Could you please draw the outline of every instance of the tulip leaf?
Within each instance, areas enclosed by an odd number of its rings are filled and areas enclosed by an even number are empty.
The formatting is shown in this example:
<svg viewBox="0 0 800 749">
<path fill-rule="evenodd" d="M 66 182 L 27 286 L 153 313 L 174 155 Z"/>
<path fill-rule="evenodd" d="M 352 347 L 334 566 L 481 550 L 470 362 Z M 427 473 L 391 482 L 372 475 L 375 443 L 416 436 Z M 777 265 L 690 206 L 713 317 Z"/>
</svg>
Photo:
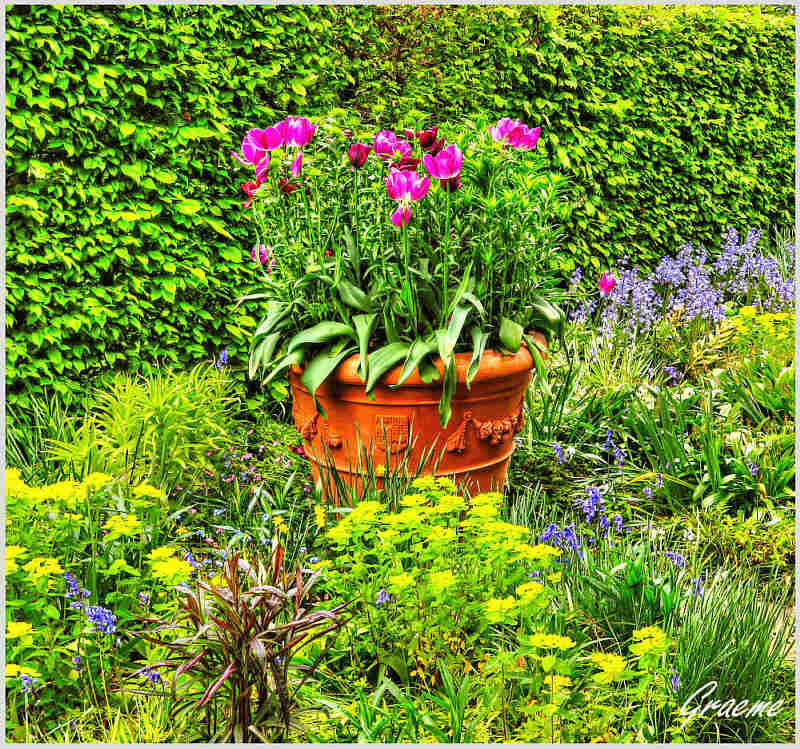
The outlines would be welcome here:
<svg viewBox="0 0 800 749">
<path fill-rule="evenodd" d="M 298 365 L 302 363 L 305 353 L 305 349 L 296 349 L 296 350 L 283 356 L 275 365 L 268 375 L 265 380 L 262 381 L 262 387 L 270 383 L 276 376 L 288 368 L 292 365 Z"/>
<path fill-rule="evenodd" d="M 457 386 L 457 372 L 455 359 L 451 359 L 444 371 L 442 390 L 439 406 L 440 424 L 442 428 L 445 428 L 449 422 L 452 415 L 451 402 Z"/>
<path fill-rule="evenodd" d="M 432 363 L 430 356 L 423 358 L 418 367 L 420 378 L 423 382 L 428 384 L 435 381 L 439 380 L 441 376 L 437 367 Z"/>
<path fill-rule="evenodd" d="M 466 385 L 469 390 L 472 381 L 477 373 L 479 369 L 482 356 L 489 338 L 489 333 L 481 331 L 478 326 L 473 326 L 470 331 L 473 344 L 473 354 L 466 376 Z"/>
<path fill-rule="evenodd" d="M 518 352 L 521 346 L 523 331 L 522 326 L 515 322 L 507 318 L 503 317 L 501 320 L 499 335 L 500 340 L 506 349 L 512 353 Z"/>
<path fill-rule="evenodd" d="M 316 392 L 319 387 L 345 358 L 357 350 L 356 346 L 343 347 L 335 345 L 330 349 L 326 350 L 313 357 L 305 369 L 301 378 L 302 383 L 311 394 L 318 412 L 324 417 L 328 416 L 316 398 Z"/>
<path fill-rule="evenodd" d="M 254 346 L 249 358 L 248 377 L 252 379 L 260 367 L 266 366 L 271 360 L 282 333 L 278 331 L 268 335 L 262 339 Z"/>
<path fill-rule="evenodd" d="M 282 305 L 279 301 L 271 300 L 267 305 L 267 315 L 258 326 L 253 335 L 254 340 L 262 336 L 267 335 L 274 331 L 275 327 L 289 314 L 292 306 L 291 304 Z"/>
<path fill-rule="evenodd" d="M 370 312 L 373 307 L 371 299 L 366 293 L 356 286 L 345 279 L 341 279 L 336 286 L 342 301 L 349 306 L 364 312 Z"/>
<path fill-rule="evenodd" d="M 538 329 L 543 331 L 548 337 L 552 333 L 560 333 L 563 327 L 564 321 L 564 315 L 561 309 L 551 303 L 546 299 L 540 295 L 535 295 L 532 300 L 533 314 L 531 324 Z"/>
<path fill-rule="evenodd" d="M 416 339 L 412 344 L 408 352 L 401 375 L 396 385 L 389 386 L 394 388 L 399 387 L 418 367 L 424 357 L 437 350 L 438 344 L 435 336 L 431 335 L 423 339 Z"/>
<path fill-rule="evenodd" d="M 365 391 L 369 394 L 377 383 L 378 379 L 390 369 L 407 356 L 411 344 L 403 342 L 394 342 L 380 348 L 369 355 L 368 362 L 368 378 Z"/>
<path fill-rule="evenodd" d="M 328 321 L 320 323 L 297 334 L 291 339 L 287 347 L 287 353 L 290 353 L 299 347 L 309 344 L 314 344 L 325 343 L 334 339 L 344 337 L 349 337 L 356 341 L 356 336 L 355 332 L 351 326 L 336 322 Z"/>
<path fill-rule="evenodd" d="M 359 373 L 363 383 L 366 378 L 368 369 L 367 352 L 369 338 L 375 326 L 378 317 L 377 313 L 357 315 L 353 318 L 358 341 L 360 362 L 359 367 Z"/>
</svg>

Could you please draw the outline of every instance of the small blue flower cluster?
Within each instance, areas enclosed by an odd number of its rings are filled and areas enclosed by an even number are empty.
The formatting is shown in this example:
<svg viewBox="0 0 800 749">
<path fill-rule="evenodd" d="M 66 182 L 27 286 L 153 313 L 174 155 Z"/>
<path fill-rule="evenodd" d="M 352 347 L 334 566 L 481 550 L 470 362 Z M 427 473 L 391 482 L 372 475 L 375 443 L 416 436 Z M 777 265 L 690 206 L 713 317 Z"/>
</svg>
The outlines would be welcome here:
<svg viewBox="0 0 800 749">
<path fill-rule="evenodd" d="M 674 552 L 666 551 L 665 556 L 673 561 L 678 568 L 685 569 L 686 565 L 686 561 L 684 557 L 679 553 Z"/>
<path fill-rule="evenodd" d="M 94 630 L 109 634 L 116 631 L 116 616 L 110 610 L 100 606 L 86 606 L 86 612 L 89 623 L 95 624 Z"/>
</svg>

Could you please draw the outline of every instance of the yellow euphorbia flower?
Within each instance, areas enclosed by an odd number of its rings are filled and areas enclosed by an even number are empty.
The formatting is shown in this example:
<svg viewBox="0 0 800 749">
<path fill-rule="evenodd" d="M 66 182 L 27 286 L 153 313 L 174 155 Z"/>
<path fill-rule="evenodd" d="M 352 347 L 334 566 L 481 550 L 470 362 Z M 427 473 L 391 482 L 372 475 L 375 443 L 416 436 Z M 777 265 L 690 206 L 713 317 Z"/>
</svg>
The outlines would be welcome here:
<svg viewBox="0 0 800 749">
<path fill-rule="evenodd" d="M 26 622 L 7 621 L 7 627 L 6 638 L 11 639 L 25 636 L 33 632 L 33 628 L 31 624 Z"/>
</svg>

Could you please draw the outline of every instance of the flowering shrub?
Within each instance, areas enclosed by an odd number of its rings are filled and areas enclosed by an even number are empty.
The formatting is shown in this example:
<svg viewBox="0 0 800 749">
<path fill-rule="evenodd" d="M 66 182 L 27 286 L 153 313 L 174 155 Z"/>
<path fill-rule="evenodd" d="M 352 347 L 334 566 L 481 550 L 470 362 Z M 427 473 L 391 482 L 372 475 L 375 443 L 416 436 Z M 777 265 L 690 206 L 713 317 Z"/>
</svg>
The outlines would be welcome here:
<svg viewBox="0 0 800 749">
<path fill-rule="evenodd" d="M 559 239 L 550 223 L 559 209 L 564 180 L 544 171 L 545 159 L 534 152 L 541 130 L 507 118 L 472 140 L 446 143 L 436 127 L 420 131 L 380 131 L 363 143 L 349 130 L 349 147 L 330 125 L 292 116 L 268 128 L 248 130 L 234 159 L 253 170 L 254 179 L 242 185 L 258 236 L 251 256 L 263 270 L 264 291 L 242 299 L 265 301 L 267 313 L 253 335 L 249 376 L 266 369 L 266 382 L 293 364 L 305 363 L 303 383 L 313 393 L 346 356 L 359 352 L 362 378 L 369 392 L 385 372 L 399 363 L 405 364 L 400 383 L 416 369 L 431 381 L 442 378 L 441 422 L 447 425 L 456 377 L 454 351 L 473 351 L 473 374 L 487 344 L 516 353 L 529 329 L 536 327 L 549 334 L 560 329 L 561 313 L 542 296 L 549 282 L 546 264 Z M 445 363 L 442 376 L 432 364 L 436 354 Z"/>
</svg>

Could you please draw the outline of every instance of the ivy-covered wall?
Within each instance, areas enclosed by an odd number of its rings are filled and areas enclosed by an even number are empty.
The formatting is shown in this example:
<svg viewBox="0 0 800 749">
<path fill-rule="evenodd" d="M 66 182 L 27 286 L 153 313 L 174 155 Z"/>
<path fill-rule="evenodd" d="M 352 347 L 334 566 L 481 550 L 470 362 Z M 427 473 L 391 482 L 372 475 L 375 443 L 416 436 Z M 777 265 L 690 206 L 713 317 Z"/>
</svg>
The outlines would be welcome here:
<svg viewBox="0 0 800 749">
<path fill-rule="evenodd" d="M 321 115 L 339 107 L 358 114 L 364 122 L 410 126 L 462 120 L 480 112 L 492 117 L 517 116 L 544 129 L 540 146 L 572 180 L 571 214 L 565 226 L 568 271 L 575 262 L 599 269 L 623 254 L 647 262 L 691 239 L 715 246 L 726 225 L 770 227 L 793 224 L 794 20 L 790 11 L 753 8 L 510 7 L 16 6 L 7 9 L 7 388 L 10 401 L 20 403 L 42 387 L 75 388 L 106 368 L 138 368 L 143 361 L 185 366 L 228 347 L 234 364 L 243 365 L 248 319 L 232 311 L 232 301 L 252 282 L 251 233 L 241 209 L 240 173 L 229 157 L 247 127 L 268 124 L 288 113 Z"/>
</svg>

